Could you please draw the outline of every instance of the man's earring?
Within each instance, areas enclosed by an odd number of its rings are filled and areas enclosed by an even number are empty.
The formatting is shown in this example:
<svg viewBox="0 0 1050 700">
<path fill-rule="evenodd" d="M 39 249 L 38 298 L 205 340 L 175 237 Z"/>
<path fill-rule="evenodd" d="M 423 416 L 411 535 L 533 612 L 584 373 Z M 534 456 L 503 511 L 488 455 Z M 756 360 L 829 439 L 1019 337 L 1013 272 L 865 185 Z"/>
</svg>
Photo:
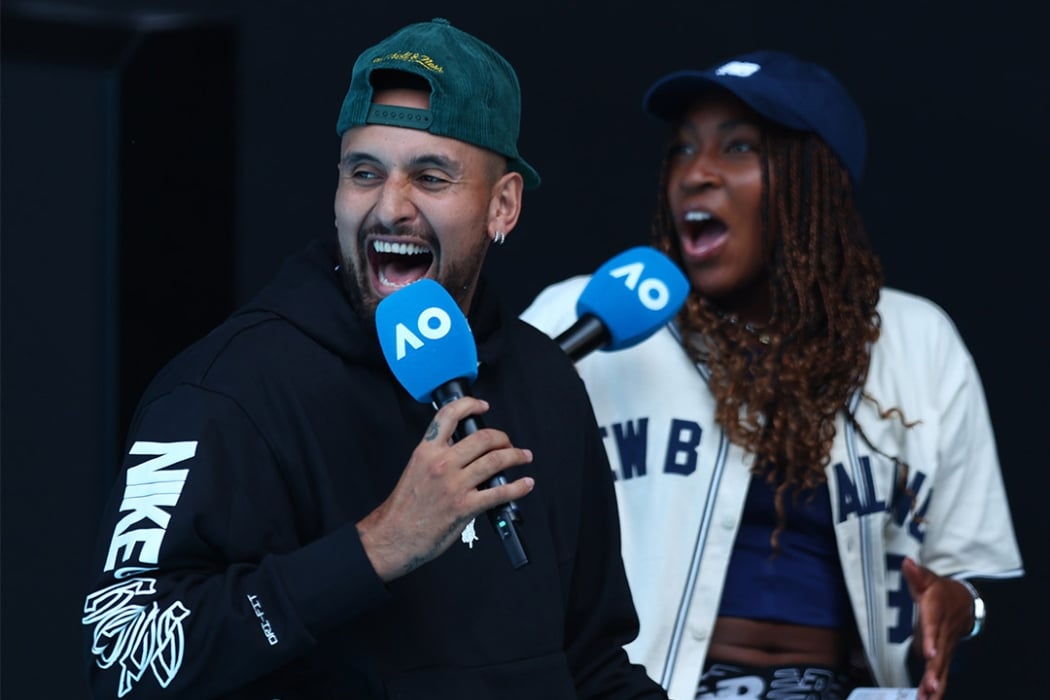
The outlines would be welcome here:
<svg viewBox="0 0 1050 700">
<path fill-rule="evenodd" d="M 496 231 L 493 238 L 494 243 L 498 245 L 502 245 L 505 241 L 506 237 L 505 233 L 501 231 Z"/>
</svg>

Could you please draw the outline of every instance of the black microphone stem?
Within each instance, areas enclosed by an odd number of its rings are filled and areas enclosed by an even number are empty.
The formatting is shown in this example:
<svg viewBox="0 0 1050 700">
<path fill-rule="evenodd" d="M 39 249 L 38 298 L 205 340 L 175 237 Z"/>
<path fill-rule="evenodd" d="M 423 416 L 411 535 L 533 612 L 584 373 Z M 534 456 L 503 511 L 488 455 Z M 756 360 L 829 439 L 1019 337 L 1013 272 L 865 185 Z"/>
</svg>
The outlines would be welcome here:
<svg viewBox="0 0 1050 700">
<path fill-rule="evenodd" d="M 568 356 L 575 362 L 592 351 L 599 349 L 609 343 L 611 339 L 609 332 L 605 325 L 599 318 L 592 314 L 584 314 L 569 328 L 556 337 L 555 341 Z"/>
<path fill-rule="evenodd" d="M 518 569 L 529 562 L 515 525 L 521 522 L 521 516 L 517 505 L 513 500 L 489 510 L 487 514 L 492 525 L 504 545 L 514 569 Z M 470 395 L 467 383 L 462 379 L 453 379 L 433 391 L 433 399 L 439 407 L 453 400 Z M 467 416 L 458 425 L 452 437 L 456 442 L 476 432 L 484 427 L 478 416 Z M 508 483 L 503 473 L 498 473 L 487 481 L 485 487 L 490 488 Z"/>
</svg>

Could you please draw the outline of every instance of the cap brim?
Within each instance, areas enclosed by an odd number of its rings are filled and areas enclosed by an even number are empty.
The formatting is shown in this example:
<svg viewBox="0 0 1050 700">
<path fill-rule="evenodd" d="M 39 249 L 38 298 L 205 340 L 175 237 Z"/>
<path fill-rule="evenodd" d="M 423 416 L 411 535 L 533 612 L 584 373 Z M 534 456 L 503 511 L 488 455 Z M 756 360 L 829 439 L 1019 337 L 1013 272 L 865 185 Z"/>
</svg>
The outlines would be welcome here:
<svg viewBox="0 0 1050 700">
<path fill-rule="evenodd" d="M 811 125 L 776 98 L 749 82 L 730 76 L 722 76 L 699 71 L 678 71 L 661 78 L 650 87 L 643 99 L 643 107 L 646 112 L 665 121 L 677 118 L 685 108 L 705 92 L 712 89 L 721 88 L 734 95 L 762 116 L 784 126 L 801 130 L 812 130 Z"/>
<path fill-rule="evenodd" d="M 651 85 L 642 99 L 644 112 L 667 122 L 673 122 L 685 116 L 685 111 L 712 90 L 721 88 L 738 99 L 770 122 L 790 129 L 817 134 L 835 153 L 856 183 L 860 180 L 866 153 L 866 137 L 862 115 L 856 105 L 838 82 L 824 69 L 775 52 L 757 52 L 739 58 L 718 68 L 699 70 L 680 70 L 666 74 Z"/>
<path fill-rule="evenodd" d="M 520 158 L 508 158 L 508 168 L 512 171 L 521 174 L 523 179 L 524 188 L 530 190 L 539 187 L 541 179 L 537 171 L 529 164 Z"/>
<path fill-rule="evenodd" d="M 665 76 L 650 86 L 643 99 L 643 109 L 648 113 L 661 119 L 667 120 L 675 118 L 685 107 L 688 101 L 695 99 L 703 92 L 712 88 L 724 86 L 698 71 L 679 71 Z"/>
</svg>

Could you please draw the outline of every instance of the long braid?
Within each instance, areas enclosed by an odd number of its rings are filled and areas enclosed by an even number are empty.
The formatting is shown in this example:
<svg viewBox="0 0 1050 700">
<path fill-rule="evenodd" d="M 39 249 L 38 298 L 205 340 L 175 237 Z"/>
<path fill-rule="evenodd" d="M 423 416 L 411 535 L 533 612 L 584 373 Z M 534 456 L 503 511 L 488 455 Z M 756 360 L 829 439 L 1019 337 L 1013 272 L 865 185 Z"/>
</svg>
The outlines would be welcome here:
<svg viewBox="0 0 1050 700">
<path fill-rule="evenodd" d="M 710 366 L 710 388 L 716 400 L 716 419 L 732 440 L 757 456 L 751 469 L 776 487 L 775 504 L 780 524 L 770 538 L 775 550 L 785 522 L 784 498 L 789 489 L 812 488 L 824 482 L 835 432 L 835 418 L 867 378 L 871 345 L 879 336 L 879 319 L 876 308 L 883 279 L 880 263 L 870 247 L 865 228 L 855 206 L 851 181 L 832 151 L 816 136 L 770 126 L 764 137 L 762 221 L 769 249 L 772 317 L 766 344 L 760 354 L 745 350 L 755 344 L 751 333 L 699 295 L 691 294 L 677 318 L 690 355 Z M 663 164 L 654 234 L 658 247 L 681 263 L 681 256 L 666 193 L 669 165 Z"/>
</svg>

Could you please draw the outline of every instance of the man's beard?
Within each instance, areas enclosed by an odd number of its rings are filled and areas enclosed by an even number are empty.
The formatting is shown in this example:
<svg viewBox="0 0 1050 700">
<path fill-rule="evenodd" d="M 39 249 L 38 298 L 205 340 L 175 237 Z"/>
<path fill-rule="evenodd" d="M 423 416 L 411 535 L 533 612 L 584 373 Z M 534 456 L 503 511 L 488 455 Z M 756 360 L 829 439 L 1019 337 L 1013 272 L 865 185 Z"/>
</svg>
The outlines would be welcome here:
<svg viewBox="0 0 1050 700">
<path fill-rule="evenodd" d="M 353 309 L 358 316 L 368 321 L 374 320 L 375 310 L 382 298 L 374 292 L 371 283 L 371 272 L 364 242 L 369 234 L 378 232 L 374 230 L 361 231 L 356 241 L 357 255 L 352 257 L 340 246 L 340 275 Z M 482 235 L 476 244 L 463 260 L 439 265 L 437 281 L 445 288 L 461 308 L 469 309 L 468 297 L 481 270 L 487 248 L 487 240 Z M 430 240 L 435 256 L 439 256 L 439 244 L 432 234 L 424 237 Z"/>
</svg>

